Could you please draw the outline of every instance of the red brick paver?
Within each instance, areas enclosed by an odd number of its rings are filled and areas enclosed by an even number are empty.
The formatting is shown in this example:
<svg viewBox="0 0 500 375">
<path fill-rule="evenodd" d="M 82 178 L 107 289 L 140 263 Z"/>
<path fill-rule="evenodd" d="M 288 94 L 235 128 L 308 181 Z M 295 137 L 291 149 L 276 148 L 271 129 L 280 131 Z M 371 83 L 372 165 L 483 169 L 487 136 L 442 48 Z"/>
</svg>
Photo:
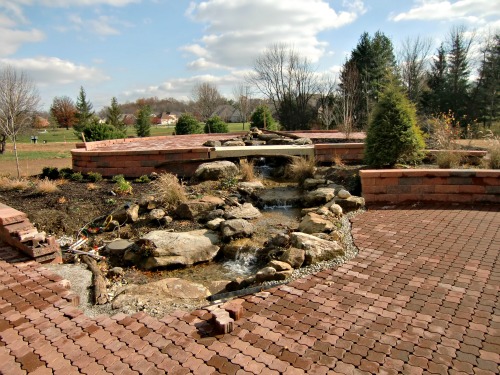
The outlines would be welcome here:
<svg viewBox="0 0 500 375">
<path fill-rule="evenodd" d="M 162 374 L 336 374 L 404 373 L 411 374 L 494 374 L 500 371 L 500 317 L 499 308 L 500 268 L 499 261 L 500 239 L 500 206 L 446 206 L 402 206 L 374 208 L 354 218 L 352 231 L 360 255 L 336 269 L 324 271 L 262 293 L 242 298 L 244 316 L 234 322 L 234 331 L 224 335 L 213 335 L 208 311 L 178 312 L 158 320 L 142 313 L 89 318 L 72 306 L 60 279 L 36 263 L 20 256 L 9 247 L 0 244 L 0 374 L 48 373 L 61 374 Z"/>
</svg>

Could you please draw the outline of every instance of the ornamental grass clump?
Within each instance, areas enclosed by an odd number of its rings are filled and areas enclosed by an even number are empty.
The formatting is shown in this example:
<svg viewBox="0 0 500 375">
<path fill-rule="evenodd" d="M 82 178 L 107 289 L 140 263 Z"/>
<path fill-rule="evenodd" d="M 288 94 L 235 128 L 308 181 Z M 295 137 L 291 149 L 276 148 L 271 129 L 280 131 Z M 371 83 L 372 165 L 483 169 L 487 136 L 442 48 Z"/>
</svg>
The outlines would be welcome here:
<svg viewBox="0 0 500 375">
<path fill-rule="evenodd" d="M 315 159 L 313 158 L 294 157 L 289 165 L 288 165 L 286 174 L 288 178 L 299 183 L 301 186 L 305 180 L 313 177 L 316 170 L 316 166 Z"/>
<path fill-rule="evenodd" d="M 187 197 L 183 185 L 181 184 L 176 176 L 170 173 L 162 173 L 154 182 L 154 187 L 156 191 L 156 195 L 158 200 L 168 209 L 172 209 L 176 207 L 181 203 L 187 200 Z"/>
<path fill-rule="evenodd" d="M 424 155 L 423 151 L 425 146 L 421 130 L 417 127 L 416 112 L 415 108 L 398 86 L 394 83 L 390 83 L 383 93 L 379 101 L 375 107 L 373 115 L 368 128 L 366 141 L 365 158 L 366 164 L 375 167 L 391 167 L 397 164 L 416 164 L 420 162 Z"/>
<path fill-rule="evenodd" d="M 51 194 L 55 193 L 59 191 L 58 185 L 56 181 L 51 180 L 47 177 L 45 178 L 37 181 L 35 185 L 35 191 L 36 193 L 45 195 L 47 194 Z"/>
</svg>

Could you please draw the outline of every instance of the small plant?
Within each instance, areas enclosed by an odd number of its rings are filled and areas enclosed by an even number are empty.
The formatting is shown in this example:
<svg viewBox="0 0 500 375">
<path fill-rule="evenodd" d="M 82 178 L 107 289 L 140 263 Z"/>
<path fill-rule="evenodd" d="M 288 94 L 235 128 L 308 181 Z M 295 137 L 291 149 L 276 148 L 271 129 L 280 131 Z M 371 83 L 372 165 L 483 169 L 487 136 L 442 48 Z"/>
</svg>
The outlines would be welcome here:
<svg viewBox="0 0 500 375">
<path fill-rule="evenodd" d="M 157 196 L 159 201 L 168 209 L 176 207 L 178 204 L 183 202 L 187 200 L 186 194 L 183 185 L 181 184 L 176 176 L 170 173 L 165 173 L 160 175 L 156 181 L 154 182 L 154 186 L 157 192 Z"/>
<path fill-rule="evenodd" d="M 39 180 L 35 185 L 35 192 L 39 194 L 51 194 L 59 191 L 59 189 L 57 183 L 51 180 L 47 177 L 46 176 L 43 180 Z"/>
<path fill-rule="evenodd" d="M 346 166 L 345 165 L 342 159 L 339 155 L 335 154 L 333 158 L 333 162 L 335 166 L 342 167 Z"/>
<path fill-rule="evenodd" d="M 116 175 L 112 177 L 112 181 L 116 183 L 117 182 L 124 179 L 124 175 L 122 174 L 118 174 L 120 175 Z"/>
<path fill-rule="evenodd" d="M 255 175 L 254 166 L 254 165 L 253 161 L 248 162 L 247 160 L 242 160 L 240 163 L 240 170 L 241 180 L 249 182 L 250 181 L 254 181 L 257 179 Z"/>
<path fill-rule="evenodd" d="M 138 178 L 134 180 L 137 183 L 147 183 L 151 182 L 151 180 L 147 175 L 143 175 Z"/>
<path fill-rule="evenodd" d="M 60 172 L 57 167 L 43 167 L 41 177 L 43 178 L 47 178 L 50 180 L 55 180 L 61 177 L 60 174 Z"/>
<path fill-rule="evenodd" d="M 97 172 L 88 172 L 86 176 L 86 179 L 91 182 L 98 182 L 103 180 L 103 178 L 101 174 Z"/>
<path fill-rule="evenodd" d="M 443 151 L 436 153 L 435 159 L 437 164 L 439 168 L 444 169 L 456 168 L 461 165 L 462 158 L 461 154 L 452 150 L 443 150 Z"/>
<path fill-rule="evenodd" d="M 22 179 L 14 179 L 7 177 L 1 177 L 0 180 L 0 190 L 10 191 L 11 190 L 23 191 L 28 189 L 31 185 L 31 184 L 28 180 Z"/>
<path fill-rule="evenodd" d="M 70 178 L 70 176 L 75 172 L 70 168 L 61 168 L 59 172 L 61 178 L 65 178 L 66 179 Z"/>
<path fill-rule="evenodd" d="M 287 166 L 287 170 L 286 174 L 288 178 L 299 183 L 300 185 L 308 178 L 312 178 L 316 170 L 315 162 L 314 158 L 310 158 L 294 157 L 291 163 Z"/>
<path fill-rule="evenodd" d="M 81 172 L 75 172 L 70 175 L 70 178 L 72 181 L 79 182 L 83 181 L 84 178 Z"/>
<path fill-rule="evenodd" d="M 87 186 L 87 190 L 90 191 L 94 191 L 98 189 L 98 186 L 93 183 L 88 183 Z"/>
<path fill-rule="evenodd" d="M 233 177 L 228 177 L 223 179 L 219 182 L 219 186 L 218 188 L 222 190 L 229 190 L 235 187 L 238 183 L 238 182 L 237 178 Z"/>
<path fill-rule="evenodd" d="M 114 205 L 116 204 L 116 200 L 112 198 L 108 198 L 110 199 L 106 199 L 105 202 L 108 205 Z"/>
<path fill-rule="evenodd" d="M 121 176 L 121 178 L 117 178 L 115 184 L 113 191 L 118 194 L 123 195 L 128 194 L 132 194 L 132 185 L 126 180 L 125 179 L 123 175 L 119 175 Z M 118 176 L 113 176 L 116 177 Z"/>
</svg>

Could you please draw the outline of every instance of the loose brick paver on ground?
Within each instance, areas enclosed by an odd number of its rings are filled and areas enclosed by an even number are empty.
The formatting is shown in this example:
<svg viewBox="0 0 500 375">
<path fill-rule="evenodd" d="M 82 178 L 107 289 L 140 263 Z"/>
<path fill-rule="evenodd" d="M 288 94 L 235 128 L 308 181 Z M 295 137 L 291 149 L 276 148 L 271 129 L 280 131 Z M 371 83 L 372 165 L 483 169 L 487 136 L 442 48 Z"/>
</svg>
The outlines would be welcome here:
<svg viewBox="0 0 500 375">
<path fill-rule="evenodd" d="M 211 313 L 207 310 L 179 312 L 157 319 L 144 314 L 86 317 L 75 306 L 79 300 L 67 290 L 59 278 L 34 261 L 29 261 L 4 244 L 0 244 L 0 373 L 5 374 L 163 374 L 337 374 L 498 374 L 500 362 L 500 263 L 500 207 L 496 205 L 471 207 L 466 205 L 400 206 L 374 208 L 354 218 L 352 232 L 360 255 L 336 269 L 326 270 L 282 286 L 237 300 L 245 310 L 243 316 L 234 322 L 234 331 L 220 336 L 212 332 Z"/>
</svg>

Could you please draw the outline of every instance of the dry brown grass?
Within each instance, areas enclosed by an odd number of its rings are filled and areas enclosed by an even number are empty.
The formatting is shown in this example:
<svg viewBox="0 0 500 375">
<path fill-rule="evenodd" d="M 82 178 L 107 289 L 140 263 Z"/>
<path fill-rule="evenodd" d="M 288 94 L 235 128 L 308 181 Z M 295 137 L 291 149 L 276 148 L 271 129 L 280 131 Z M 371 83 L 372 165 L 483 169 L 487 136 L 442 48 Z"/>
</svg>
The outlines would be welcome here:
<svg viewBox="0 0 500 375">
<path fill-rule="evenodd" d="M 0 190 L 6 190 L 4 191 L 14 190 L 23 191 L 28 189 L 31 185 L 30 181 L 26 179 L 21 178 L 21 179 L 12 178 L 3 176 L 4 177 L 0 177 Z"/>
<path fill-rule="evenodd" d="M 444 150 L 441 152 L 437 153 L 435 157 L 436 161 L 436 165 L 437 164 L 439 168 L 444 169 L 456 168 L 460 166 L 462 160 L 462 156 L 461 154 L 457 152 L 453 152 L 453 150 Z"/>
<path fill-rule="evenodd" d="M 50 179 L 46 178 L 42 180 L 38 180 L 35 185 L 35 192 L 39 194 L 51 194 L 55 193 L 59 191 L 58 185 L 56 181 L 48 180 Z"/>
<path fill-rule="evenodd" d="M 247 182 L 253 181 L 257 180 L 257 176 L 255 174 L 253 161 L 248 162 L 247 160 L 242 160 L 240 163 L 240 172 L 241 180 Z"/>
<path fill-rule="evenodd" d="M 161 203 L 165 205 L 165 208 L 170 209 L 174 208 L 181 203 L 187 200 L 187 197 L 183 185 L 181 184 L 176 176 L 170 173 L 165 173 L 160 175 L 158 179 L 154 183 L 154 188 L 156 191 L 157 198 Z"/>
<path fill-rule="evenodd" d="M 488 152 L 487 167 L 491 169 L 500 169 L 500 139 L 491 139 L 488 148 Z"/>
<path fill-rule="evenodd" d="M 98 186 L 94 183 L 88 183 L 87 186 L 87 190 L 90 191 L 94 191 L 98 189 Z"/>
<path fill-rule="evenodd" d="M 333 157 L 333 161 L 334 165 L 335 165 L 339 167 L 344 167 L 345 165 L 342 159 L 339 155 L 335 154 Z"/>
<path fill-rule="evenodd" d="M 312 178 L 316 170 L 315 159 L 313 158 L 294 157 L 290 163 L 287 168 L 287 174 L 286 172 L 288 178 L 301 184 L 308 178 Z"/>
</svg>

